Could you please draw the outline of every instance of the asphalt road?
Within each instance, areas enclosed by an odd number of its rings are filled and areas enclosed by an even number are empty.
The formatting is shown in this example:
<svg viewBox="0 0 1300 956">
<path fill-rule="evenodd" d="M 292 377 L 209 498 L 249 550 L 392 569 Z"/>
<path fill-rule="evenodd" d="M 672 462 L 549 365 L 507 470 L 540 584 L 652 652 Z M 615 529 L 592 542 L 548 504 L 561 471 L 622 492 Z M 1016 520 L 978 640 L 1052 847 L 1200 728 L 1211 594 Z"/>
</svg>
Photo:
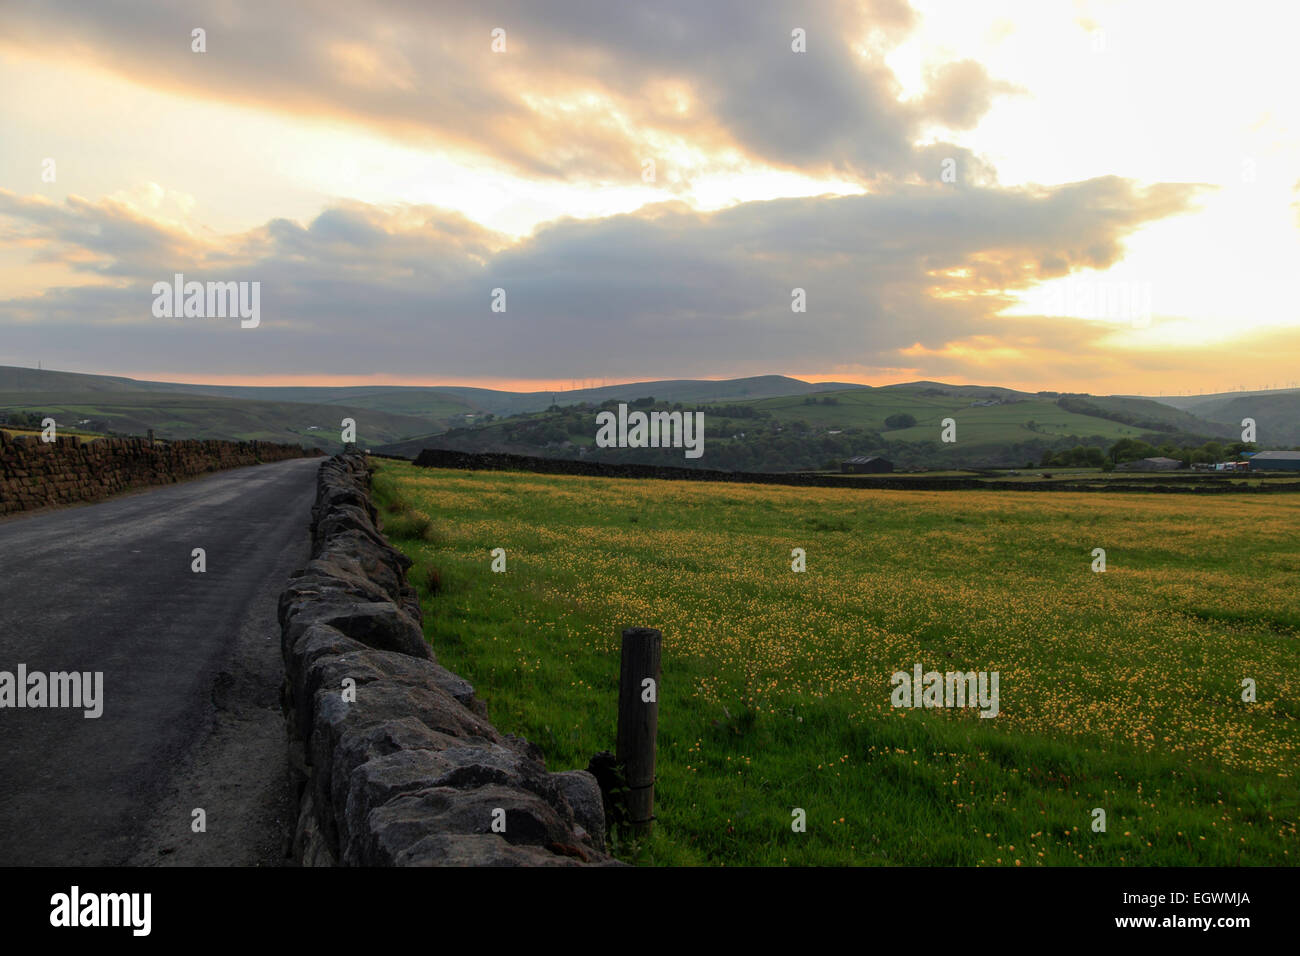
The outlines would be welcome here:
<svg viewBox="0 0 1300 956">
<path fill-rule="evenodd" d="M 88 720 L 80 709 L 0 709 L 0 865 L 74 865 L 167 864 L 280 865 L 292 816 L 286 776 L 286 747 L 278 697 L 282 672 L 275 604 L 289 574 L 308 560 L 308 523 L 319 459 L 304 459 L 237 469 L 91 504 L 0 520 L 0 670 L 103 672 L 103 714 Z M 192 571 L 194 548 L 206 549 L 206 572 Z M 195 810 L 203 810 L 205 832 L 194 832 Z"/>
</svg>

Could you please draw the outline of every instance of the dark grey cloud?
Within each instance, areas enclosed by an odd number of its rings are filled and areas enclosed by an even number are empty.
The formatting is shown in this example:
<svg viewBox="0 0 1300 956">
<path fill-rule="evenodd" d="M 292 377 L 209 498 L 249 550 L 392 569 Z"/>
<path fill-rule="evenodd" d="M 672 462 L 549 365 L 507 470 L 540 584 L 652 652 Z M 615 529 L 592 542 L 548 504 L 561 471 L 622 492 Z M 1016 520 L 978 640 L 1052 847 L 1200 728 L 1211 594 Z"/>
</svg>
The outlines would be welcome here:
<svg viewBox="0 0 1300 956">
<path fill-rule="evenodd" d="M 463 147 L 532 174 L 570 179 L 636 180 L 650 135 L 682 134 L 694 144 L 734 148 L 763 161 L 814 172 L 832 171 L 867 182 L 938 174 L 913 145 L 922 129 L 972 126 L 1004 88 L 971 61 L 938 69 L 930 93 L 914 101 L 899 101 L 900 87 L 883 58 L 913 27 L 913 11 L 900 1 L 796 3 L 789 0 L 575 0 L 554 4 L 517 0 L 374 0 L 365 4 L 267 3 L 262 0 L 157 0 L 149 2 L 62 0 L 7 0 L 2 43 L 81 56 L 141 82 L 194 95 L 296 113 L 346 119 L 419 144 Z M 600 96 L 618 112 L 588 105 L 577 111 L 535 112 L 531 97 L 573 97 L 583 94 Z M 679 113 L 664 84 L 686 91 L 695 105 Z M 490 52 L 490 30 L 507 29 L 507 53 Z M 190 52 L 190 30 L 207 30 L 207 53 Z M 806 30 L 807 53 L 791 52 L 791 30 Z M 966 155 L 951 146 L 944 155 Z"/>
<path fill-rule="evenodd" d="M 1025 322 L 992 315 L 1007 301 L 1001 294 L 1071 270 L 1108 267 L 1122 255 L 1124 238 L 1143 223 L 1184 211 L 1197 189 L 1182 185 L 1138 186 L 1111 176 L 1049 189 L 971 189 L 901 186 L 889 194 L 754 202 L 707 214 L 673 202 L 602 220 L 557 222 L 514 244 L 453 214 L 432 208 L 347 205 L 327 210 L 306 226 L 279 219 L 242 235 L 203 240 L 186 235 L 137 241 L 146 232 L 128 207 L 75 201 L 55 208 L 0 191 L 0 236 L 36 229 L 70 264 L 121 284 L 51 289 L 43 296 L 0 301 L 4 360 L 73 369 L 172 369 L 177 376 L 388 374 L 435 379 L 470 376 L 519 378 L 720 376 L 841 365 L 905 367 L 910 346 L 936 351 L 973 336 L 1025 338 Z M 262 325 L 252 330 L 223 319 L 153 319 L 152 284 L 179 272 L 199 281 L 261 281 Z M 1069 347 L 1078 333 L 1071 322 L 1041 320 L 1028 338 Z M 808 312 L 791 312 L 791 289 L 806 289 Z M 506 290 L 507 312 L 491 312 L 492 289 Z M 92 269 L 79 265 L 87 248 L 106 260 Z"/>
</svg>

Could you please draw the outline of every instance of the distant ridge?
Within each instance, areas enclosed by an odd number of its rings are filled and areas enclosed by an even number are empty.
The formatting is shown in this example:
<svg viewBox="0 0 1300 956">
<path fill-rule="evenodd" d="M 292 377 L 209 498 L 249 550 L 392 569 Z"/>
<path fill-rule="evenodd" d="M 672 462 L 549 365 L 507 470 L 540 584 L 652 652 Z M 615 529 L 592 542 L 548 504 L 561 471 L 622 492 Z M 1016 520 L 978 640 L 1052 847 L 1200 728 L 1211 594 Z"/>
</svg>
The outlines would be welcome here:
<svg viewBox="0 0 1300 956">
<path fill-rule="evenodd" d="M 802 406 L 792 418 L 805 417 L 804 399 L 815 394 L 840 405 L 840 413 L 812 412 L 813 419 L 836 420 L 830 427 L 883 427 L 865 406 L 915 414 L 923 429 L 931 426 L 925 409 L 950 404 L 952 411 L 985 403 L 1056 402 L 1057 392 L 1028 392 L 995 385 L 957 385 L 927 380 L 872 386 L 832 381 L 812 382 L 778 374 L 726 379 L 669 379 L 572 389 L 520 392 L 468 386 L 234 386 L 136 380 L 129 377 L 0 366 L 0 408 L 62 409 L 61 417 L 103 420 L 111 430 L 137 434 L 154 427 L 160 436 L 297 441 L 329 449 L 337 445 L 340 418 L 355 417 L 362 428 L 359 439 L 381 446 L 422 441 L 449 430 L 482 424 L 486 419 L 543 413 L 550 407 L 654 397 L 659 402 L 706 405 L 785 402 Z M 1113 432 L 1113 421 L 1160 423 L 1166 429 L 1227 439 L 1240 432 L 1243 417 L 1256 420 L 1265 447 L 1300 445 L 1300 389 L 1172 397 L 1102 396 L 1060 392 L 1094 418 L 1069 425 L 1080 437 Z M 1022 441 L 1060 433 L 1039 427 L 1007 438 Z M 895 439 L 925 440 L 928 431 L 890 433 Z M 1042 415 L 1024 405 L 1022 417 L 1043 422 Z"/>
<path fill-rule="evenodd" d="M 161 392 L 314 404 L 345 404 L 407 415 L 419 415 L 447 421 L 466 414 L 487 413 L 502 416 L 543 410 L 555 402 L 569 404 L 651 396 L 671 402 L 715 402 L 757 399 L 868 387 L 842 383 L 811 383 L 778 374 L 723 380 L 657 380 L 580 389 L 519 392 L 464 386 L 241 386 L 159 382 L 111 376 L 0 366 L 0 393 L 23 392 Z"/>
</svg>

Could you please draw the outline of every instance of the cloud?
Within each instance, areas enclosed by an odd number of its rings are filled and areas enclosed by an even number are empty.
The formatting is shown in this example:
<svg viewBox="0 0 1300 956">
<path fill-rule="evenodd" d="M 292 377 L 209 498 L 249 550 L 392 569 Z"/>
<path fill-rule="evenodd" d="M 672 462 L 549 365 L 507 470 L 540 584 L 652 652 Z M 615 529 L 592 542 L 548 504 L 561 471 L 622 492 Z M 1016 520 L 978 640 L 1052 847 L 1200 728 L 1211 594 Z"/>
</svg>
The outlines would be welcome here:
<svg viewBox="0 0 1300 956">
<path fill-rule="evenodd" d="M 1024 92 L 1012 84 L 992 81 L 983 65 L 971 60 L 944 64 L 928 72 L 927 94 L 919 101 L 917 116 L 922 122 L 929 118 L 957 131 L 973 129 L 990 108 L 996 95 Z"/>
<path fill-rule="evenodd" d="M 60 205 L 0 190 L 0 236 L 39 236 L 44 253 L 81 272 L 114 281 L 49 289 L 44 295 L 0 301 L 0 319 L 12 359 L 36 351 L 49 366 L 94 368 L 103 355 L 132 356 L 137 368 L 169 368 L 188 375 L 395 374 L 420 379 L 711 376 L 803 368 L 910 366 L 921 356 L 937 368 L 962 356 L 960 344 L 974 341 L 1067 354 L 1100 346 L 1098 337 L 1073 320 L 999 318 L 1009 292 L 1072 270 L 1106 268 L 1122 256 L 1124 237 L 1146 222 L 1185 211 L 1197 187 L 1164 183 L 1142 188 L 1120 178 L 1108 177 L 1047 189 L 974 189 L 901 186 L 889 194 L 772 200 L 704 213 L 670 202 L 602 220 L 560 220 L 515 243 L 452 213 L 429 207 L 338 204 L 305 225 L 280 218 L 236 236 L 199 236 L 156 223 L 125 203 L 72 199 Z M 178 272 L 198 281 L 261 281 L 262 325 L 249 331 L 219 319 L 154 319 L 150 286 Z M 791 312 L 791 291 L 806 290 L 807 313 Z M 492 289 L 506 291 L 507 312 L 491 312 Z"/>
<path fill-rule="evenodd" d="M 361 19 L 349 4 L 268 4 L 258 0 L 158 0 L 154 2 L 86 4 L 80 0 L 8 0 L 4 44 L 95 64 L 148 85 L 189 95 L 366 126 L 420 147 L 462 151 L 528 175 L 576 181 L 634 182 L 646 157 L 672 175 L 670 161 L 725 168 L 737 153 L 753 162 L 875 183 L 939 174 L 915 145 L 921 132 L 935 125 L 968 130 L 1007 87 L 990 79 L 981 66 L 967 60 L 937 68 L 927 94 L 905 102 L 884 57 L 912 31 L 916 18 L 904 2 L 803 4 L 786 0 L 631 0 L 542 4 L 524 0 L 374 0 Z M 191 29 L 206 29 L 207 52 L 191 53 Z M 791 31 L 806 30 L 807 53 L 791 52 Z M 492 53 L 490 32 L 506 29 L 506 53 Z"/>
<path fill-rule="evenodd" d="M 137 275 L 137 264 L 165 261 L 195 261 L 205 250 L 201 239 L 164 222 L 151 218 L 131 203 L 117 199 L 105 199 L 97 204 L 73 195 L 62 205 L 39 196 L 24 197 L 0 188 L 0 245 L 11 244 L 36 245 L 38 262 L 62 262 L 75 271 L 94 273 L 104 277 Z"/>
</svg>

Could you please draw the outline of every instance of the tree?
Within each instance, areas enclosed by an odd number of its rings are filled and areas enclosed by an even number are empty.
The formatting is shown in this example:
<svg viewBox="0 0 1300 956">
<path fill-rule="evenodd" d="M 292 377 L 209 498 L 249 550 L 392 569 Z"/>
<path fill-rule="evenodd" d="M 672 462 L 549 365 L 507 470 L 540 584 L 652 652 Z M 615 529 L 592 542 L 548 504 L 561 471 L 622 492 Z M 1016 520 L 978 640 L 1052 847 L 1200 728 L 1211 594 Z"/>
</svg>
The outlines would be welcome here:
<svg viewBox="0 0 1300 956">
<path fill-rule="evenodd" d="M 1110 459 L 1116 463 L 1131 461 L 1154 456 L 1157 450 L 1147 443 L 1138 439 L 1128 438 L 1122 438 L 1115 443 L 1108 452 Z"/>
<path fill-rule="evenodd" d="M 884 423 L 887 429 L 896 430 L 914 427 L 917 423 L 915 417 L 907 413 L 897 413 L 886 418 Z"/>
</svg>

